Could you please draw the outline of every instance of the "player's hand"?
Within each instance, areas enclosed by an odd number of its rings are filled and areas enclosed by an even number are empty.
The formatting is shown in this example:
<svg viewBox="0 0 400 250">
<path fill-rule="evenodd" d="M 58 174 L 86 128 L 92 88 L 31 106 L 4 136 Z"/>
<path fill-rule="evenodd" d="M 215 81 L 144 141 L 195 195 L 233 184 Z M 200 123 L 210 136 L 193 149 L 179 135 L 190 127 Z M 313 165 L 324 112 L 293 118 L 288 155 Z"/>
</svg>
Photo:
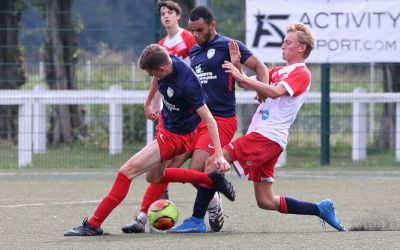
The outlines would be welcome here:
<svg viewBox="0 0 400 250">
<path fill-rule="evenodd" d="M 239 48 L 239 47 L 236 41 L 232 40 L 230 40 L 228 44 L 229 49 L 230 57 L 232 63 L 235 67 L 240 68 L 240 62 L 241 54 Z"/>
<path fill-rule="evenodd" d="M 218 165 L 218 170 L 221 171 L 225 172 L 229 170 L 230 169 L 230 165 L 223 156 L 216 156 L 214 160 L 214 163 L 217 167 Z"/>
<path fill-rule="evenodd" d="M 226 73 L 230 73 L 234 79 L 240 83 L 242 82 L 242 81 L 246 76 L 241 73 L 238 68 L 234 66 L 231 62 L 225 61 L 224 62 L 222 65 L 222 68 L 224 68 Z M 247 86 L 239 85 L 243 88 Z"/>
<path fill-rule="evenodd" d="M 259 103 L 263 102 L 268 98 L 264 96 L 260 93 L 258 92 L 257 92 L 256 91 L 256 95 L 254 99 L 258 101 Z"/>
<path fill-rule="evenodd" d="M 151 105 L 144 105 L 144 110 L 146 118 L 150 120 L 155 121 L 158 117 L 159 110 L 158 109 L 154 109 Z"/>
</svg>

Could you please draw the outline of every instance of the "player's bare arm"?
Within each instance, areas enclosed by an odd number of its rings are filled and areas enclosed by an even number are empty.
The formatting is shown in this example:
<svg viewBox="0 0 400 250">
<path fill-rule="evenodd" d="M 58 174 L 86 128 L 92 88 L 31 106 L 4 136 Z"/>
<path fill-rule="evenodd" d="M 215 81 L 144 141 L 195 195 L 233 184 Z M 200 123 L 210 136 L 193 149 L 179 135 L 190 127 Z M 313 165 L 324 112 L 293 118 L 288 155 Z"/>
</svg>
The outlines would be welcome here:
<svg viewBox="0 0 400 250">
<path fill-rule="evenodd" d="M 272 85 L 266 84 L 257 80 L 248 77 L 240 72 L 231 62 L 225 61 L 225 62 L 222 66 L 226 71 L 228 73 L 232 74 L 232 75 L 241 87 L 242 86 L 247 87 L 252 89 L 256 91 L 262 95 L 262 96 L 269 97 L 274 99 L 284 95 L 287 95 L 288 93 L 284 86 L 282 84 Z"/>
<path fill-rule="evenodd" d="M 252 56 L 244 62 L 244 65 L 256 73 L 256 76 L 258 80 L 262 82 L 269 83 L 269 71 L 267 66 L 256 57 Z M 234 66 L 239 69 L 240 73 L 244 74 L 240 66 L 240 51 L 239 46 L 236 41 L 231 40 L 229 44 L 229 53 L 231 57 L 231 61 Z M 260 102 L 265 101 L 266 97 L 257 92 L 257 96 L 254 98 Z M 238 82 L 239 86 L 243 88 L 244 87 L 239 85 L 241 84 Z"/>
<path fill-rule="evenodd" d="M 156 120 L 158 115 L 159 110 L 158 105 L 156 106 L 155 102 L 159 103 L 160 98 L 161 98 L 159 93 L 158 92 L 157 84 L 157 79 L 154 77 L 152 77 L 148 93 L 146 100 L 144 104 L 144 111 L 147 119 L 152 120 Z M 158 100 L 155 99 L 159 98 L 158 99 Z"/>
</svg>

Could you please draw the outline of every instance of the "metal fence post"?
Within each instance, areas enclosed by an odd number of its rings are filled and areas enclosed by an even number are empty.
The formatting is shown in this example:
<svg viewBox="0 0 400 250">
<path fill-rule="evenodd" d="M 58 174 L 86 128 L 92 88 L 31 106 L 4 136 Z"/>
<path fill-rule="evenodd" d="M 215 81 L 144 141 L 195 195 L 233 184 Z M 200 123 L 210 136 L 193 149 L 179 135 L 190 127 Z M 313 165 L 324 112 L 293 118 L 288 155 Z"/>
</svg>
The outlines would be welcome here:
<svg viewBox="0 0 400 250">
<path fill-rule="evenodd" d="M 330 64 L 324 63 L 326 64 L 321 64 L 321 152 L 320 165 L 329 165 L 330 161 Z"/>
</svg>

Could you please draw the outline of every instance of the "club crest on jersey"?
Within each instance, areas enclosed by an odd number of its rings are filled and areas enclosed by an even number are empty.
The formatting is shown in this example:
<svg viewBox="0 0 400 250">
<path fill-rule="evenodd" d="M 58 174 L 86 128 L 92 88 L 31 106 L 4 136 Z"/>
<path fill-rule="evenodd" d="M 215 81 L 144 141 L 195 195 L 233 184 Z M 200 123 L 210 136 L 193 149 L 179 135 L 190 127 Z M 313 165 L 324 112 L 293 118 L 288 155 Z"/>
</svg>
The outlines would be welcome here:
<svg viewBox="0 0 400 250">
<path fill-rule="evenodd" d="M 174 92 L 172 88 L 168 87 L 167 90 L 167 96 L 170 98 L 173 96 Z"/>
<path fill-rule="evenodd" d="M 215 55 L 215 49 L 209 49 L 207 52 L 207 58 L 210 59 Z"/>
</svg>

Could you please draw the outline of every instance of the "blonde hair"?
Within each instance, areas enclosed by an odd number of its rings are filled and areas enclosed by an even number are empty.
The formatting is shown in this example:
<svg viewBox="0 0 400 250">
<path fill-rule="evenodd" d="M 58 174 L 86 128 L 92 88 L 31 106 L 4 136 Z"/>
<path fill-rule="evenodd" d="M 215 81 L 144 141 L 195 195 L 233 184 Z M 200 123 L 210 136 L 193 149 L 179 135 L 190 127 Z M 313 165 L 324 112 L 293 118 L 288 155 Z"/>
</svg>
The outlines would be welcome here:
<svg viewBox="0 0 400 250">
<path fill-rule="evenodd" d="M 310 28 L 303 23 L 299 22 L 295 23 L 291 23 L 287 28 L 287 33 L 292 32 L 296 32 L 298 41 L 303 44 L 306 44 L 307 47 L 304 53 L 304 58 L 307 58 L 310 54 L 312 50 L 314 47 L 314 37 L 313 33 Z"/>
</svg>

